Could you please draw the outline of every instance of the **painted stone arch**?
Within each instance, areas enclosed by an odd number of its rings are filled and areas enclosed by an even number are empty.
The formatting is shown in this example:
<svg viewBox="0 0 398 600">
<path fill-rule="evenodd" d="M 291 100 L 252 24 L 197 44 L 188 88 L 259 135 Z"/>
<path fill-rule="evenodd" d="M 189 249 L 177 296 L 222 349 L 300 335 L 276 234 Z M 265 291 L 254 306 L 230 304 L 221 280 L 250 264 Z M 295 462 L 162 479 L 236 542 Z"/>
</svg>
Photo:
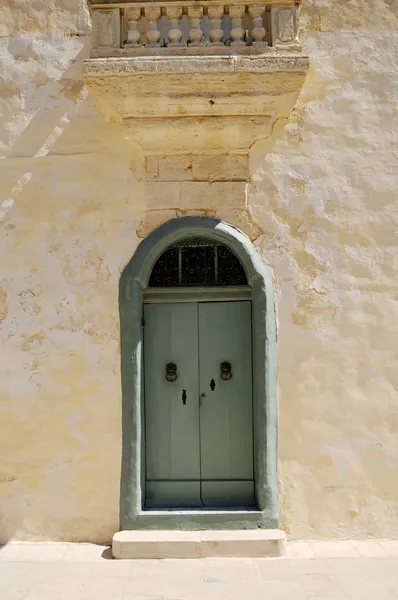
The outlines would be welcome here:
<svg viewBox="0 0 398 600">
<path fill-rule="evenodd" d="M 279 509 L 277 483 L 277 362 L 274 296 L 271 271 L 262 261 L 247 236 L 232 226 L 219 220 L 195 217 L 183 217 L 166 222 L 142 241 L 121 275 L 119 290 L 119 302 L 121 333 L 122 417 L 123 437 L 120 512 L 121 530 L 143 528 L 160 529 L 185 528 L 190 529 L 225 528 L 279 528 Z M 254 447 L 255 490 L 258 510 L 247 512 L 219 511 L 215 514 L 170 512 L 156 515 L 143 509 L 145 484 L 143 386 L 143 337 L 142 318 L 144 293 L 148 285 L 152 269 L 159 256 L 170 246 L 189 237 L 197 237 L 216 241 L 229 247 L 243 265 L 251 288 L 252 302 Z"/>
</svg>

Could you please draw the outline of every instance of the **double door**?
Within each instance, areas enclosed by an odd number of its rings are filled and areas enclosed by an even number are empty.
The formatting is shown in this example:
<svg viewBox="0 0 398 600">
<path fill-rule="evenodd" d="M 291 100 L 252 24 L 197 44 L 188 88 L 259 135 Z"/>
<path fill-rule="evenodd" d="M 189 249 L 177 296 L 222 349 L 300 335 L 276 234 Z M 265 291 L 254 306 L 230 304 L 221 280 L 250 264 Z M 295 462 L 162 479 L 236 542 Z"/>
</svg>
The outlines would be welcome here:
<svg viewBox="0 0 398 600">
<path fill-rule="evenodd" d="M 251 308 L 250 301 L 231 302 L 203 302 L 148 304 L 144 306 L 145 449 L 146 475 L 145 508 L 242 508 L 254 505 L 253 457 Z"/>
</svg>

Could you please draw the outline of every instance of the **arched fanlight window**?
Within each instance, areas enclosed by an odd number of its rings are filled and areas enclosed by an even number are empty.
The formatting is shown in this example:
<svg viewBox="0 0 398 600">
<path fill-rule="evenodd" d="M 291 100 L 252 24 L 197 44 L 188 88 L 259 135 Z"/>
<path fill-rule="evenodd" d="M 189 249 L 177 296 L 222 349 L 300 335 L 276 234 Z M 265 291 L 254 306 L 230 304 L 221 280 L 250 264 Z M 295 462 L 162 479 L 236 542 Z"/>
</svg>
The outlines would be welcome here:
<svg viewBox="0 0 398 600">
<path fill-rule="evenodd" d="M 244 269 L 236 255 L 227 247 L 215 241 L 197 238 L 183 240 L 169 247 L 158 259 L 153 267 L 149 281 L 149 287 L 212 286 L 247 285 L 247 279 Z"/>
</svg>

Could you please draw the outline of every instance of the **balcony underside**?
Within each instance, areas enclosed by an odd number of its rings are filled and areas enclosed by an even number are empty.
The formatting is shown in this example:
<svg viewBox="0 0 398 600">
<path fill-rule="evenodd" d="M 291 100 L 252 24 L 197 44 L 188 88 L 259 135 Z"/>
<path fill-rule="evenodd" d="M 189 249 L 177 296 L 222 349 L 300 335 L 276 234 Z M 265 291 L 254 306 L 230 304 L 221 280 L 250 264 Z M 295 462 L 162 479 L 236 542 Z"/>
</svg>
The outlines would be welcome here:
<svg viewBox="0 0 398 600">
<path fill-rule="evenodd" d="M 95 99 L 97 107 L 107 120 L 119 122 L 123 127 L 125 136 L 136 141 L 148 152 L 170 151 L 177 152 L 191 152 L 206 147 L 219 151 L 239 150 L 246 151 L 254 141 L 268 136 L 274 121 L 281 117 L 288 117 L 296 101 L 308 68 L 308 58 L 302 54 L 290 52 L 280 53 L 270 50 L 261 54 L 198 56 L 142 56 L 138 57 L 90 59 L 85 66 L 85 80 Z"/>
</svg>

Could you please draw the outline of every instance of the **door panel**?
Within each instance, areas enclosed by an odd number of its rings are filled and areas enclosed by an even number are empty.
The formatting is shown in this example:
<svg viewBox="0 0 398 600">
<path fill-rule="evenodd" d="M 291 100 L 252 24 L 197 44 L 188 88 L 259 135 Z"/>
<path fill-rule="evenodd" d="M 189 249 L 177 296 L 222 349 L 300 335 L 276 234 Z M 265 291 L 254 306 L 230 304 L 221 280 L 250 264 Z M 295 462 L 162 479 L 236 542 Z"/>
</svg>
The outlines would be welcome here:
<svg viewBox="0 0 398 600">
<path fill-rule="evenodd" d="M 194 506 L 201 506 L 200 491 L 199 413 L 198 398 L 198 337 L 197 304 L 176 303 L 172 304 L 144 305 L 145 329 L 144 334 L 146 453 L 146 507 L 151 508 Z M 165 366 L 171 361 L 177 365 L 177 381 L 167 382 Z M 183 389 L 186 394 L 186 405 L 183 401 Z"/>
<path fill-rule="evenodd" d="M 204 506 L 213 507 L 241 508 L 254 506 L 254 481 L 208 481 L 202 480 L 201 485 L 201 493 Z"/>
<path fill-rule="evenodd" d="M 205 506 L 246 506 L 254 504 L 253 476 L 252 374 L 251 319 L 251 302 L 239 302 L 199 303 L 199 361 L 200 367 L 199 392 L 205 394 L 202 400 L 200 412 L 200 438 L 201 460 L 202 500 Z M 231 363 L 232 378 L 227 382 L 221 378 L 220 363 L 225 361 Z M 212 378 L 215 385 L 214 390 L 210 389 Z"/>
<path fill-rule="evenodd" d="M 146 508 L 161 508 L 165 509 L 176 508 L 199 508 L 203 506 L 200 500 L 201 492 L 201 485 L 200 480 L 188 482 L 186 481 L 147 481 L 146 486 Z"/>
</svg>

